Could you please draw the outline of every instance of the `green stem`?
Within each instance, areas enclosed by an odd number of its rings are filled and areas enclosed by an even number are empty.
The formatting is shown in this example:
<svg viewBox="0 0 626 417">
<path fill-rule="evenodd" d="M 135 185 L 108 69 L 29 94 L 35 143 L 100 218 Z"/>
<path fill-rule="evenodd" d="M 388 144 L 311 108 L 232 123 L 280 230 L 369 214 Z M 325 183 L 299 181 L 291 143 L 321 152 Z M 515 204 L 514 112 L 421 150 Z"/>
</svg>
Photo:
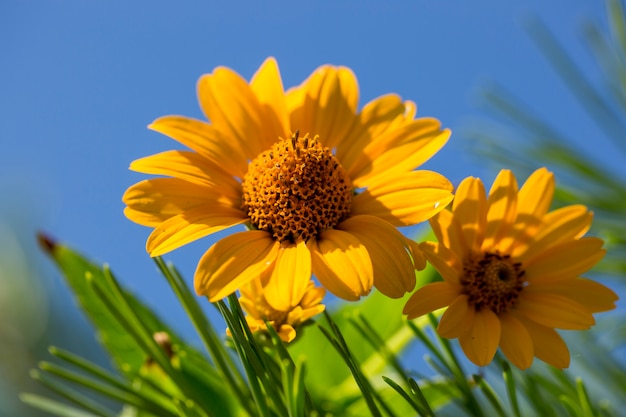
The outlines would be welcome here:
<svg viewBox="0 0 626 417">
<path fill-rule="evenodd" d="M 254 368 L 251 362 L 255 361 L 245 351 L 244 346 L 247 342 L 239 323 L 234 317 L 224 302 L 220 300 L 216 304 L 220 312 L 224 318 L 231 332 L 233 339 L 233 344 L 246 373 L 251 388 L 251 392 L 255 403 L 261 416 L 268 417 L 271 415 L 263 393 L 260 386 L 257 378 L 259 374 Z"/>
<path fill-rule="evenodd" d="M 176 269 L 165 264 L 161 257 L 157 257 L 153 259 L 165 277 L 190 318 L 206 349 L 215 363 L 218 370 L 239 400 L 239 403 L 246 408 L 249 413 L 253 412 L 250 406 L 248 393 L 244 393 L 241 387 L 246 385 L 240 373 L 232 371 L 237 369 L 234 364 L 230 361 L 230 357 L 224 348 L 216 332 L 210 322 L 203 313 L 200 306 L 189 290 L 184 281 Z M 239 376 L 239 384 L 235 379 L 234 374 Z"/>
<path fill-rule="evenodd" d="M 134 405 L 140 409 L 145 410 L 158 415 L 169 416 L 175 417 L 176 415 L 159 404 L 125 389 L 119 389 L 112 387 L 106 385 L 76 373 L 62 368 L 47 362 L 42 362 L 39 366 L 41 370 L 45 371 L 51 374 L 108 397 L 125 404 Z"/>
<path fill-rule="evenodd" d="M 507 392 L 512 409 L 515 417 L 521 417 L 521 413 L 519 408 L 519 404 L 517 394 L 517 389 L 516 389 L 514 376 L 510 364 L 504 360 L 502 363 L 503 373 L 503 378 L 505 382 Z"/>
</svg>

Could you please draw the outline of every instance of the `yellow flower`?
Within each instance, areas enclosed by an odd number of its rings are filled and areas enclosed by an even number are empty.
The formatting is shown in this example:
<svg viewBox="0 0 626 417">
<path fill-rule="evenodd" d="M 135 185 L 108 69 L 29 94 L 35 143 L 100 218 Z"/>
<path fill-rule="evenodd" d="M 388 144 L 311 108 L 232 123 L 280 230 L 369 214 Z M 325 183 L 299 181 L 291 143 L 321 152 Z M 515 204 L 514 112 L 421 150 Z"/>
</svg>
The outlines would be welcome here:
<svg viewBox="0 0 626 417">
<path fill-rule="evenodd" d="M 398 298 L 415 287 L 414 265 L 411 258 L 420 252 L 394 228 L 426 221 L 452 200 L 452 186 L 446 178 L 434 172 L 413 170 L 442 148 L 451 132 L 441 129 L 439 121 L 431 118 L 415 119 L 415 104 L 392 94 L 375 99 L 357 112 L 358 86 L 354 74 L 346 67 L 321 66 L 299 86 L 285 92 L 277 64 L 273 58 L 268 58 L 248 83 L 231 69 L 220 67 L 198 81 L 199 104 L 210 123 L 181 116 L 164 116 L 148 127 L 171 137 L 191 149 L 168 151 L 133 161 L 130 170 L 167 177 L 146 180 L 131 186 L 124 195 L 126 217 L 154 229 L 146 244 L 150 256 L 159 256 L 197 239 L 236 225 L 247 225 L 251 230 L 237 232 L 216 242 L 200 260 L 195 275 L 195 291 L 213 301 L 221 299 L 263 273 L 270 273 L 264 295 L 275 310 L 285 311 L 296 306 L 307 289 L 312 273 L 331 293 L 348 300 L 356 300 L 368 293 L 373 285 L 386 295 Z"/>
<path fill-rule="evenodd" d="M 534 172 L 519 191 L 515 176 L 508 170 L 501 170 L 486 198 L 483 183 L 477 178 L 467 178 L 459 185 L 451 211 L 444 210 L 430 220 L 439 243 L 426 242 L 420 245 L 427 259 L 439 272 L 445 281 L 427 284 L 410 297 L 404 309 L 410 319 L 447 306 L 437 328 L 438 333 L 444 338 L 458 338 L 463 351 L 474 364 L 484 366 L 491 362 L 499 345 L 506 358 L 522 370 L 531 366 L 534 356 L 558 368 L 569 367 L 570 357 L 567 346 L 554 328 L 570 330 L 588 329 L 595 323 L 592 313 L 613 309 L 617 295 L 605 286 L 580 276 L 601 260 L 605 253 L 602 239 L 583 236 L 591 226 L 592 214 L 584 205 L 572 205 L 548 212 L 555 187 L 553 174 L 542 167 Z"/>
<path fill-rule="evenodd" d="M 286 342 L 291 342 L 296 336 L 296 332 L 295 328 L 302 324 L 314 316 L 323 312 L 325 307 L 321 302 L 325 294 L 324 288 L 316 287 L 313 281 L 309 281 L 302 299 L 298 304 L 287 311 L 279 311 L 274 309 L 267 301 L 264 295 L 264 291 L 261 283 L 261 279 L 255 279 L 240 288 L 241 295 L 239 301 L 246 314 L 246 320 L 252 332 L 266 331 L 267 327 L 265 321 L 266 320 L 272 325 L 282 340 Z"/>
</svg>

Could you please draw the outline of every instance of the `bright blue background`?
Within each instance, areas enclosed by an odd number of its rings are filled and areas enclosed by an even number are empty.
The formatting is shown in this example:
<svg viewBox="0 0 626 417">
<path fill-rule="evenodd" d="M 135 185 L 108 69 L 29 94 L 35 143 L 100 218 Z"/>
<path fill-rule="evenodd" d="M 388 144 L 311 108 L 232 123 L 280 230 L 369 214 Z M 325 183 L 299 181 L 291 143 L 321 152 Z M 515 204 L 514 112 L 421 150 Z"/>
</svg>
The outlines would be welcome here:
<svg viewBox="0 0 626 417">
<path fill-rule="evenodd" d="M 100 261 L 109 263 L 123 283 L 157 310 L 186 337 L 196 336 L 144 249 L 149 230 L 125 219 L 121 199 L 124 189 L 147 176 L 130 172 L 127 165 L 134 159 L 180 146 L 176 142 L 146 129 L 146 125 L 159 116 L 173 113 L 202 118 L 195 96 L 196 79 L 220 64 L 231 67 L 248 79 L 268 55 L 277 57 L 286 87 L 298 84 L 318 66 L 327 63 L 346 65 L 356 73 L 361 87 L 361 104 L 390 91 L 417 102 L 420 115 L 437 117 L 454 132 L 448 145 L 426 166 L 447 176 L 456 184 L 467 175 L 481 176 L 489 184 L 496 173 L 468 154 L 472 144 L 460 134 L 468 118 L 479 115 L 477 87 L 491 79 L 501 83 L 585 147 L 604 148 L 606 142 L 589 140 L 600 135 L 519 23 L 527 13 L 537 13 L 593 79 L 598 74 L 579 37 L 578 24 L 582 16 L 605 21 L 602 2 L 589 0 L 508 2 L 499 0 L 329 1 L 308 2 L 114 1 L 73 0 L 37 2 L 4 0 L 0 6 L 0 138 L 2 146 L 0 169 L 0 221 L 18 227 L 25 248 L 43 264 L 44 289 L 60 295 L 70 315 L 76 314 L 54 268 L 33 245 L 34 231 L 43 230 Z M 191 285 L 196 262 L 214 240 L 207 238 L 165 256 L 180 268 Z"/>
</svg>

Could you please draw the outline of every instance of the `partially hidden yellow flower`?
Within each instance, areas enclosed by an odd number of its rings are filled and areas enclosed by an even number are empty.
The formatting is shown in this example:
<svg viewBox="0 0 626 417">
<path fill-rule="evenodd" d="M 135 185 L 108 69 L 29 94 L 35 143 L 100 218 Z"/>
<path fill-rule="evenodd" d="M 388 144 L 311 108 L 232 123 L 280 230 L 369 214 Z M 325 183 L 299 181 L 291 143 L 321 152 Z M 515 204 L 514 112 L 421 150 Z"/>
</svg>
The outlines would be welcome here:
<svg viewBox="0 0 626 417">
<path fill-rule="evenodd" d="M 447 306 L 437 328 L 439 335 L 446 338 L 458 338 L 464 353 L 475 365 L 484 366 L 491 362 L 498 347 L 511 362 L 521 369 L 527 369 L 536 357 L 558 368 L 568 368 L 570 360 L 569 349 L 555 329 L 576 330 L 590 328 L 595 322 L 592 314 L 613 309 L 618 296 L 606 286 L 580 276 L 601 260 L 605 253 L 602 239 L 584 236 L 592 223 L 592 214 L 584 205 L 573 205 L 549 211 L 555 187 L 553 174 L 543 167 L 534 172 L 519 191 L 515 176 L 508 170 L 501 170 L 487 197 L 481 180 L 470 176 L 459 185 L 451 210 L 443 210 L 429 221 L 439 242 L 425 242 L 419 245 L 427 259 L 445 280 L 429 284 L 416 291 L 407 302 L 403 312 L 411 319 Z"/>
<path fill-rule="evenodd" d="M 308 284 L 304 294 L 298 305 L 289 309 L 288 311 L 279 311 L 274 309 L 267 301 L 265 297 L 261 279 L 255 279 L 240 288 L 241 295 L 239 301 L 242 307 L 247 314 L 245 318 L 249 327 L 252 332 L 261 332 L 267 330 L 266 321 L 273 326 L 280 338 L 286 342 L 290 342 L 296 338 L 296 328 L 314 316 L 323 312 L 326 307 L 321 303 L 325 293 L 324 288 L 315 286 L 311 279 Z"/>
<path fill-rule="evenodd" d="M 434 118 L 415 118 L 416 105 L 392 94 L 379 97 L 357 110 L 359 91 L 355 75 L 346 67 L 322 66 L 300 85 L 285 92 L 276 60 L 268 58 L 248 82 L 231 69 L 220 67 L 199 79 L 198 86 L 199 105 L 211 123 L 182 116 L 167 116 L 157 119 L 148 127 L 171 137 L 191 149 L 169 151 L 136 160 L 130 165 L 130 170 L 166 177 L 144 180 L 130 187 L 123 196 L 126 216 L 137 223 L 154 228 L 147 241 L 147 250 L 151 256 L 160 256 L 181 246 L 232 226 L 245 225 L 251 230 L 234 233 L 216 242 L 200 260 L 195 275 L 195 291 L 213 301 L 223 298 L 264 273 L 271 275 L 263 292 L 274 309 L 284 311 L 296 306 L 303 297 L 313 273 L 326 289 L 345 300 L 357 300 L 374 286 L 388 296 L 399 297 L 416 286 L 412 255 L 419 267 L 419 250 L 395 228 L 426 221 L 452 200 L 452 186 L 446 178 L 434 172 L 415 169 L 437 152 L 448 140 L 450 132 Z"/>
</svg>

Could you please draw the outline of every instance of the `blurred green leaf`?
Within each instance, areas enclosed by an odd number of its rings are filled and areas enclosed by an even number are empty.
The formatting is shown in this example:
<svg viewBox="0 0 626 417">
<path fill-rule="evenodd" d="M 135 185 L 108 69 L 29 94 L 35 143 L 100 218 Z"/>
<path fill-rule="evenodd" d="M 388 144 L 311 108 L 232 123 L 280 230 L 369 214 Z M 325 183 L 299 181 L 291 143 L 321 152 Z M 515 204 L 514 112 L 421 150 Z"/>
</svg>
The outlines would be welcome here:
<svg viewBox="0 0 626 417">
<path fill-rule="evenodd" d="M 183 398 L 179 411 L 187 407 L 198 415 L 197 405 L 220 416 L 232 415 L 237 406 L 233 401 L 231 393 L 207 358 L 186 344 L 151 310 L 130 293 L 118 285 L 108 269 L 97 266 L 69 247 L 57 243 L 41 235 L 40 242 L 58 266 L 75 295 L 79 305 L 96 329 L 99 339 L 111 356 L 118 369 L 128 378 L 130 382 L 117 383 L 108 376 L 102 380 L 96 368 L 90 367 L 70 355 L 64 355 L 72 360 L 74 365 L 82 366 L 86 370 L 95 369 L 93 375 L 103 381 L 94 380 L 94 386 L 101 386 L 106 393 L 112 381 L 114 389 L 121 389 L 133 395 L 138 394 L 145 400 L 153 401 L 174 410 L 171 400 L 175 397 Z M 147 341 L 158 350 L 147 350 L 134 331 L 129 333 L 129 322 L 137 319 L 138 328 L 145 328 Z M 147 351 L 165 354 L 167 369 L 162 368 Z M 157 334 L 167 335 L 167 346 L 157 346 L 152 337 Z M 142 402 L 128 401 L 136 406 L 135 411 L 141 414 Z M 117 310 L 127 308 L 129 315 L 125 316 Z M 74 375 L 59 368 L 60 375 Z M 164 348 L 170 352 L 161 352 Z"/>
<path fill-rule="evenodd" d="M 362 318 L 388 343 L 388 347 L 396 354 L 400 353 L 413 339 L 406 327 L 406 320 L 402 314 L 402 310 L 410 294 L 400 299 L 391 299 L 374 290 L 370 295 L 360 302 L 356 303 L 343 303 L 336 310 L 330 309 L 330 315 L 340 329 L 345 339 L 349 341 L 352 353 L 359 363 L 364 364 L 365 373 L 381 372 L 386 365 L 385 361 L 380 357 L 378 351 L 365 341 L 359 331 L 349 323 L 355 317 Z M 324 363 L 324 367 L 310 367 L 306 377 L 307 385 L 314 393 L 322 395 L 327 391 L 327 386 L 338 386 L 351 377 L 350 372 L 340 356 L 324 338 L 319 329 L 314 326 L 308 326 L 300 331 L 300 337 L 287 346 L 294 359 L 305 358 L 308 363 Z M 418 287 L 435 279 L 437 275 L 433 269 L 429 268 L 418 273 Z"/>
<path fill-rule="evenodd" d="M 130 376 L 137 375 L 146 358 L 145 354 L 132 337 L 111 313 L 86 280 L 88 276 L 102 285 L 104 290 L 112 294 L 112 288 L 105 286 L 106 282 L 102 268 L 90 262 L 77 252 L 67 246 L 59 244 L 44 236 L 40 236 L 40 241 L 44 242 L 42 245 L 62 272 L 66 282 L 72 290 L 80 307 L 96 329 L 100 341 L 109 353 L 117 367 L 122 372 Z M 138 314 L 145 318 L 146 323 L 155 332 L 164 330 L 173 335 L 162 322 L 137 300 L 131 294 L 127 294 Z"/>
<path fill-rule="evenodd" d="M 56 416 L 65 417 L 98 417 L 98 414 L 93 414 L 77 408 L 59 402 L 48 398 L 33 394 L 24 393 L 20 395 L 20 399 L 25 403 Z"/>
</svg>

